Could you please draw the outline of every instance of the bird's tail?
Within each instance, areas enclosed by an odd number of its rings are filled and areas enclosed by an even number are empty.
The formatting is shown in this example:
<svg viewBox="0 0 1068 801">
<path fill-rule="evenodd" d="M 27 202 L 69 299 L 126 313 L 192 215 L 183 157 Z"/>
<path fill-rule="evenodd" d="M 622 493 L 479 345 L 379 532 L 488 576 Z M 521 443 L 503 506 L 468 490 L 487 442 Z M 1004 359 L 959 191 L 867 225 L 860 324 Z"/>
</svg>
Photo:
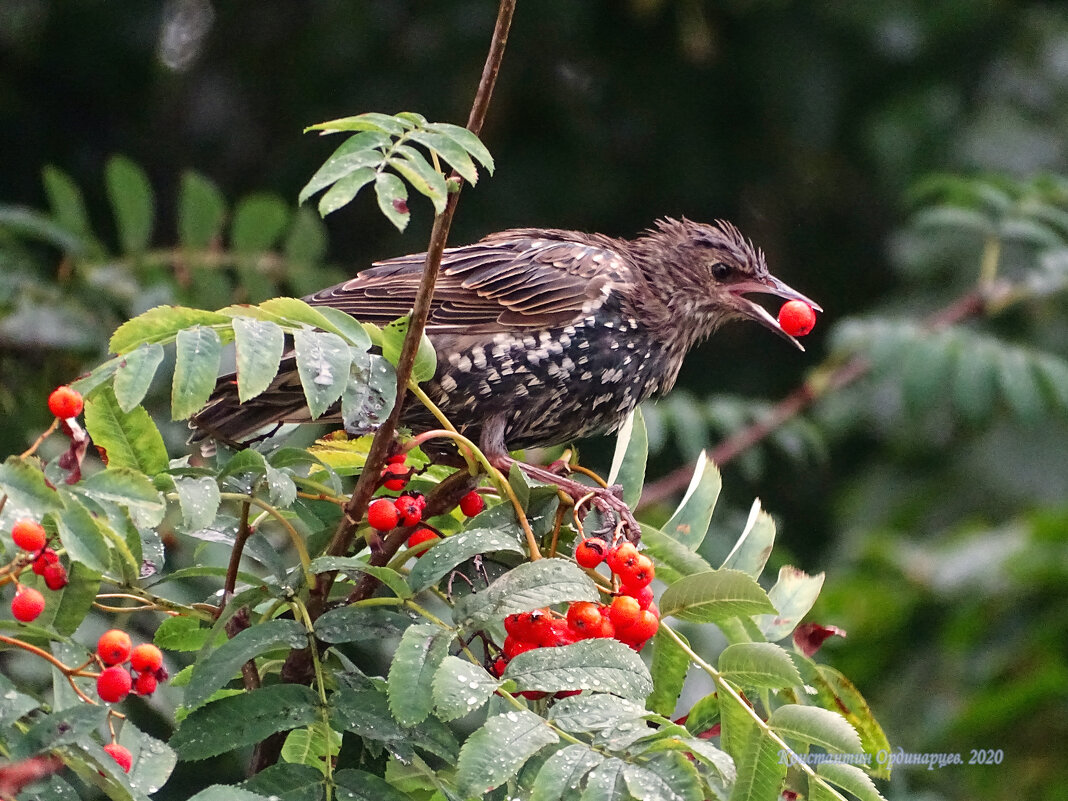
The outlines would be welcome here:
<svg viewBox="0 0 1068 801">
<path fill-rule="evenodd" d="M 189 441 L 192 445 L 211 439 L 236 448 L 270 437 L 286 424 L 311 422 L 304 392 L 297 371 L 295 359 L 291 356 L 283 359 L 276 377 L 264 392 L 242 403 L 239 398 L 236 374 L 230 373 L 219 378 L 215 389 L 206 406 L 191 418 L 189 424 L 193 431 Z M 329 411 L 320 421 L 329 421 Z"/>
</svg>

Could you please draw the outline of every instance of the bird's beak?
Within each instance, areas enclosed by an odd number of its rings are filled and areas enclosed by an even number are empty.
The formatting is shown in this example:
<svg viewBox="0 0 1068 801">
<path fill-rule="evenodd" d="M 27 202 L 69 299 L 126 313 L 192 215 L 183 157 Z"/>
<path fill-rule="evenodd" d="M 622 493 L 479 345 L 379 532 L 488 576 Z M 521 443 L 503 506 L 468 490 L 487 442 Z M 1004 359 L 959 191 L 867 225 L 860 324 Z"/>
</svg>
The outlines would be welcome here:
<svg viewBox="0 0 1068 801">
<path fill-rule="evenodd" d="M 788 340 L 803 352 L 804 348 L 797 339 L 784 331 L 777 320 L 764 307 L 744 296 L 750 293 L 760 293 L 774 295 L 785 300 L 798 300 L 807 304 L 817 311 L 822 312 L 822 308 L 816 303 L 773 276 L 769 275 L 761 279 L 752 279 L 730 284 L 726 288 L 737 311 L 744 316 L 757 322 Z"/>
</svg>

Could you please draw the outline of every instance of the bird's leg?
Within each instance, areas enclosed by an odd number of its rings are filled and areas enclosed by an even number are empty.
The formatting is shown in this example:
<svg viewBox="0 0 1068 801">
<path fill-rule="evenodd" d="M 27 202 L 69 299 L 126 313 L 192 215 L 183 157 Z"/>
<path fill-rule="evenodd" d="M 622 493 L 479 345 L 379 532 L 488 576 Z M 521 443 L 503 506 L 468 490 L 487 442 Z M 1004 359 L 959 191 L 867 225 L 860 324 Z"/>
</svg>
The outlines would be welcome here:
<svg viewBox="0 0 1068 801">
<path fill-rule="evenodd" d="M 622 488 L 618 485 L 606 487 L 588 485 L 559 474 L 552 469 L 528 464 L 515 459 L 508 453 L 504 440 L 505 418 L 497 414 L 483 424 L 479 444 L 480 448 L 491 464 L 507 476 L 513 464 L 518 466 L 527 477 L 559 488 L 570 497 L 576 505 L 597 508 L 604 518 L 603 529 L 595 533 L 603 536 L 617 531 L 635 543 L 640 537 L 640 527 L 632 512 L 622 498 Z M 584 518 L 585 514 L 580 508 L 579 515 Z"/>
</svg>

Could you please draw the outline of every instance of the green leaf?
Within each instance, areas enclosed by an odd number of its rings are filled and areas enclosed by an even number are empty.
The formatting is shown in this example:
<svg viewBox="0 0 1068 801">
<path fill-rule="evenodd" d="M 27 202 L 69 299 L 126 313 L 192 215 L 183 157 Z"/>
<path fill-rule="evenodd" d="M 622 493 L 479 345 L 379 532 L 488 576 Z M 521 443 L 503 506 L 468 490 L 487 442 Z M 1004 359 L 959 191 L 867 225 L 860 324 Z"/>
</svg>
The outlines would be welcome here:
<svg viewBox="0 0 1068 801">
<path fill-rule="evenodd" d="M 398 597 L 403 599 L 412 597 L 413 592 L 404 576 L 392 568 L 370 565 L 362 557 L 344 557 L 324 556 L 313 559 L 309 566 L 309 570 L 313 573 L 318 573 L 331 571 L 356 572 L 372 575 L 385 585 Z"/>
<path fill-rule="evenodd" d="M 176 360 L 173 377 L 171 400 L 173 421 L 188 418 L 204 407 L 214 390 L 219 372 L 221 353 L 221 342 L 218 334 L 213 328 L 199 325 L 178 332 L 176 339 Z"/>
<path fill-rule="evenodd" d="M 429 624 L 418 624 L 406 629 L 395 652 L 388 674 L 387 687 L 390 710 L 396 720 L 405 726 L 415 726 L 427 718 L 433 708 L 433 699 L 429 689 L 435 674 L 448 652 L 454 633 Z"/>
<path fill-rule="evenodd" d="M 316 131 L 331 133 L 346 131 L 376 131 L 400 137 L 410 126 L 393 116 L 377 112 L 366 112 L 358 115 L 338 119 L 306 127 L 305 132 Z"/>
<path fill-rule="evenodd" d="M 182 176 L 179 190 L 178 205 L 178 231 L 180 244 L 187 249 L 204 250 L 209 248 L 221 233 L 226 215 L 226 202 L 222 193 L 214 182 L 202 175 L 192 171 L 186 171 Z"/>
<path fill-rule="evenodd" d="M 627 763 L 617 758 L 609 757 L 604 760 L 588 774 L 585 790 L 580 797 L 581 801 L 614 801 L 618 799 L 629 799 L 633 797 L 627 791 L 624 772 Z"/>
<path fill-rule="evenodd" d="M 154 195 L 146 174 L 138 165 L 123 156 L 113 156 L 108 162 L 105 169 L 106 190 L 115 218 L 123 253 L 137 253 L 146 249 L 151 238 L 154 216 Z"/>
<path fill-rule="evenodd" d="M 585 689 L 611 693 L 627 698 L 642 700 L 652 691 L 653 685 L 649 670 L 634 650 L 616 640 L 596 638 L 554 648 L 538 648 L 519 654 L 509 662 L 503 678 L 514 679 L 521 689 L 550 692 Z"/>
<path fill-rule="evenodd" d="M 456 567 L 476 555 L 494 552 L 508 552 L 522 554 L 526 551 L 514 537 L 505 532 L 492 529 L 472 528 L 446 538 L 422 556 L 411 570 L 409 581 L 414 592 L 419 592 L 431 586 Z"/>
<path fill-rule="evenodd" d="M 51 513 L 57 527 L 61 543 L 72 561 L 78 562 L 99 573 L 109 573 L 111 566 L 111 556 L 107 541 L 102 531 L 103 522 L 93 517 L 81 504 L 73 504 L 59 514 Z"/>
<path fill-rule="evenodd" d="M 243 664 L 265 652 L 281 648 L 297 649 L 308 646 L 308 634 L 304 626 L 292 620 L 278 619 L 267 621 L 241 631 L 205 657 L 200 659 L 195 665 L 191 682 L 185 693 L 183 704 L 188 710 L 193 710 L 205 703 L 215 691 L 223 687 L 236 676 Z"/>
<path fill-rule="evenodd" d="M 559 740 L 542 718 L 526 710 L 514 710 L 491 718 L 470 736 L 461 749 L 456 768 L 457 785 L 464 796 L 482 796 L 514 776 L 529 758 L 546 746 Z"/>
<path fill-rule="evenodd" d="M 169 462 L 165 444 L 162 435 L 151 417 L 143 407 L 135 406 L 128 411 L 124 411 L 111 387 L 105 384 L 98 386 L 85 399 L 85 425 L 95 447 L 101 451 L 109 468 L 126 468 L 153 475 L 167 469 Z"/>
<path fill-rule="evenodd" d="M 633 797 L 649 801 L 702 801 L 704 797 L 700 778 L 696 767 L 685 754 L 677 751 L 665 751 L 656 754 L 639 764 L 628 764 L 623 769 L 624 779 L 628 789 Z"/>
<path fill-rule="evenodd" d="M 395 367 L 399 362 L 404 340 L 409 329 L 410 316 L 405 316 L 391 322 L 382 329 L 382 355 Z M 412 377 L 418 384 L 433 378 L 436 368 L 436 350 L 424 331 L 421 337 L 412 370 Z"/>
<path fill-rule="evenodd" d="M 349 381 L 342 396 L 342 421 L 345 429 L 350 435 L 359 436 L 376 431 L 380 424 L 390 413 L 395 403 L 397 392 L 396 375 L 393 367 L 383 356 L 354 352 Z"/>
<path fill-rule="evenodd" d="M 174 478 L 173 482 L 182 514 L 184 529 L 192 531 L 207 527 L 215 520 L 221 501 L 221 495 L 216 479 L 210 476 L 179 476 Z"/>
<path fill-rule="evenodd" d="M 419 143 L 448 163 L 461 176 L 473 186 L 478 182 L 478 170 L 470 155 L 464 147 L 443 132 L 431 130 L 413 130 L 406 135 L 408 139 Z"/>
<path fill-rule="evenodd" d="M 211 634 L 211 629 L 202 627 L 199 620 L 193 617 L 181 615 L 164 618 L 154 635 L 153 641 L 160 649 L 171 651 L 198 651 L 204 646 Z"/>
<path fill-rule="evenodd" d="M 357 642 L 376 638 L 399 637 L 412 622 L 410 617 L 394 610 L 378 607 L 345 606 L 327 611 L 315 621 L 315 634 L 321 640 L 328 643 Z"/>
<path fill-rule="evenodd" d="M 886 801 L 879 792 L 871 778 L 857 766 L 838 762 L 821 762 L 816 769 L 817 774 L 822 778 L 848 792 L 861 801 Z"/>
<path fill-rule="evenodd" d="M 771 801 L 779 798 L 786 771 L 786 765 L 780 758 L 780 748 L 760 729 L 754 726 L 749 734 L 740 759 L 736 759 L 737 769 L 737 778 L 730 797 L 732 801 Z"/>
<path fill-rule="evenodd" d="M 158 344 L 143 344 L 136 349 L 131 351 L 121 358 L 114 378 L 114 393 L 123 412 L 129 412 L 141 402 L 148 390 L 159 366 L 165 357 L 162 346 Z"/>
<path fill-rule="evenodd" d="M 72 635 L 85 620 L 91 610 L 101 583 L 101 574 L 88 567 L 81 562 L 72 560 L 68 574 L 68 583 L 59 593 L 59 603 L 51 624 L 53 629 L 60 634 L 66 636 Z M 53 597 L 57 594 L 52 592 Z"/>
<path fill-rule="evenodd" d="M 615 450 L 608 479 L 608 485 L 620 484 L 623 488 L 623 499 L 630 508 L 636 507 L 640 499 L 645 479 L 646 464 L 648 456 L 648 435 L 640 408 L 635 408 L 627 417 L 620 428 L 616 440 Z"/>
<path fill-rule="evenodd" d="M 320 717 L 319 700 L 312 688 L 291 684 L 278 684 L 220 699 L 195 710 L 184 719 L 169 742 L 183 761 L 203 759 L 256 743 L 274 733 L 310 725 Z"/>
<path fill-rule="evenodd" d="M 653 690 L 646 700 L 646 706 L 649 710 L 668 718 L 673 716 L 690 664 L 690 659 L 687 653 L 669 636 L 658 630 L 653 643 L 653 658 L 650 670 L 653 683 Z"/>
<path fill-rule="evenodd" d="M 777 582 L 768 593 L 768 597 L 777 610 L 777 614 L 760 616 L 754 619 L 762 633 L 771 642 L 777 641 L 791 634 L 796 627 L 813 606 L 823 586 L 825 574 L 821 573 L 811 576 L 792 566 L 785 565 L 780 568 Z"/>
<path fill-rule="evenodd" d="M 1002 394 L 1014 413 L 1025 422 L 1034 423 L 1041 417 L 1044 410 L 1042 391 L 1025 352 L 1019 349 L 1002 349 L 999 360 L 998 378 Z"/>
<path fill-rule="evenodd" d="M 281 756 L 284 762 L 312 766 L 326 775 L 326 762 L 335 760 L 340 751 L 342 740 L 341 735 L 326 726 L 321 722 L 304 729 L 295 729 L 288 734 L 281 751 Z"/>
<path fill-rule="evenodd" d="M 816 689 L 816 695 L 811 701 L 829 710 L 841 713 L 860 735 L 863 753 L 870 755 L 890 751 L 890 744 L 883 730 L 874 717 L 866 700 L 853 684 L 838 671 L 828 666 L 815 664 L 811 659 L 795 653 L 794 660 L 799 665 L 805 684 Z M 890 762 L 870 766 L 874 775 L 883 778 L 890 778 Z"/>
<path fill-rule="evenodd" d="M 52 165 L 46 165 L 42 171 L 43 184 L 53 219 L 62 227 L 79 239 L 83 246 L 77 250 L 99 251 L 99 246 L 95 241 L 92 226 L 82 192 L 75 182 L 63 171 Z"/>
<path fill-rule="evenodd" d="M 599 601 L 599 594 L 596 586 L 588 576 L 569 559 L 547 558 L 532 562 L 526 562 L 507 572 L 482 591 L 458 598 L 453 609 L 454 619 L 466 627 L 477 628 L 490 622 L 502 620 L 508 614 L 527 611 L 549 605 L 575 600 Z"/>
<path fill-rule="evenodd" d="M 753 642 L 728 645 L 720 654 L 717 668 L 733 683 L 746 688 L 754 687 L 776 689 L 802 685 L 801 677 L 789 654 L 781 647 L 772 643 Z"/>
<path fill-rule="evenodd" d="M 298 371 L 308 404 L 312 419 L 318 418 L 340 399 L 347 383 L 352 356 L 349 346 L 342 338 L 333 333 L 307 330 L 299 330 L 293 334 Z"/>
<path fill-rule="evenodd" d="M 123 355 L 145 343 L 166 343 L 174 339 L 180 331 L 195 326 L 226 325 L 230 324 L 230 318 L 220 313 L 178 306 L 157 306 L 124 323 L 114 332 L 109 343 L 109 348 L 112 353 Z"/>
<path fill-rule="evenodd" d="M 357 170 L 366 167 L 377 167 L 383 162 L 383 154 L 376 149 L 390 146 L 393 142 L 391 135 L 378 131 L 364 131 L 349 138 L 340 146 L 335 151 L 317 171 L 300 192 L 298 202 L 302 204 L 311 196 Z"/>
<path fill-rule="evenodd" d="M 151 788 L 162 787 L 170 776 L 177 762 L 177 755 L 168 745 L 142 731 L 128 720 L 123 723 L 117 742 L 130 750 L 133 762 L 128 778 L 132 787 L 142 792 L 151 792 Z"/>
<path fill-rule="evenodd" d="M 164 503 L 161 495 L 147 476 L 133 469 L 117 466 L 93 474 L 75 486 L 76 490 L 98 501 L 114 503 L 132 510 L 142 510 L 147 513 L 163 515 Z"/>
<path fill-rule="evenodd" d="M 862 743 L 856 730 L 841 714 L 817 707 L 788 704 L 774 710 L 768 720 L 768 725 L 781 735 L 806 743 L 817 745 L 829 751 L 852 754 L 862 753 Z"/>
<path fill-rule="evenodd" d="M 283 764 L 279 763 L 269 767 L 242 783 L 241 788 L 283 801 L 321 801 L 324 797 L 324 785 L 322 773 L 316 768 L 300 764 Z"/>
<path fill-rule="evenodd" d="M 997 374 L 995 362 L 996 351 L 983 339 L 973 344 L 958 340 L 956 351 L 956 360 L 950 375 L 954 408 L 969 423 L 980 424 L 989 418 L 993 410 L 996 393 Z"/>
<path fill-rule="evenodd" d="M 431 199 L 436 215 L 444 212 L 447 199 L 447 192 L 445 180 L 441 173 L 434 169 L 418 151 L 410 147 L 399 145 L 393 151 L 399 155 L 388 159 L 388 165 L 397 172 L 412 186 L 422 194 Z"/>
<path fill-rule="evenodd" d="M 277 375 L 284 345 L 284 332 L 278 325 L 270 321 L 253 319 L 246 317 L 234 317 L 233 324 L 235 336 L 236 368 L 239 402 L 243 403 L 261 394 L 271 383 Z"/>
<path fill-rule="evenodd" d="M 231 244 L 236 251 L 243 253 L 254 253 L 271 250 L 279 240 L 289 220 L 290 212 L 288 205 L 278 196 L 267 193 L 255 193 L 242 198 L 235 209 L 231 232 Z"/>
<path fill-rule="evenodd" d="M 327 324 L 318 326 L 337 334 L 347 341 L 355 348 L 361 351 L 366 351 L 370 349 L 372 344 L 369 336 L 362 324 L 353 317 L 340 309 L 325 305 L 314 307 L 314 310 Z"/>
<path fill-rule="evenodd" d="M 669 584 L 673 583 L 685 576 L 711 571 L 712 567 L 703 557 L 659 530 L 641 523 L 642 541 L 648 554 L 656 563 L 658 578 Z"/>
<path fill-rule="evenodd" d="M 363 187 L 375 180 L 377 173 L 373 167 L 367 166 L 358 169 L 342 177 L 327 190 L 320 199 L 318 206 L 319 214 L 324 217 L 348 204 L 359 192 Z"/>
<path fill-rule="evenodd" d="M 407 204 L 408 193 L 404 182 L 393 173 L 381 172 L 376 175 L 375 186 L 376 198 L 380 209 L 384 215 L 402 233 L 406 227 L 410 217 Z"/>
<path fill-rule="evenodd" d="M 660 605 L 662 617 L 672 616 L 697 622 L 715 622 L 732 618 L 776 611 L 764 591 L 752 577 L 740 571 L 721 569 L 685 577 L 669 586 L 662 595 Z"/>
<path fill-rule="evenodd" d="M 442 662 L 433 679 L 432 691 L 435 714 L 441 719 L 447 721 L 462 717 L 479 708 L 494 694 L 501 682 L 480 666 L 455 656 L 447 655 Z"/>
<path fill-rule="evenodd" d="M 577 696 L 571 696 L 554 703 L 549 711 L 549 717 L 558 727 L 566 731 L 577 734 L 594 733 L 609 730 L 614 730 L 626 725 L 637 723 L 643 725 L 648 713 L 642 705 L 634 701 L 612 695 L 600 693 L 584 693 Z"/>
<path fill-rule="evenodd" d="M 411 801 L 411 796 L 402 792 L 377 775 L 365 771 L 348 768 L 341 770 L 334 774 L 335 796 L 339 801 Z"/>
<path fill-rule="evenodd" d="M 698 458 L 689 486 L 678 508 L 661 530 L 670 537 L 694 550 L 701 544 L 707 532 L 722 483 L 718 468 L 710 462 L 703 450 Z"/>
<path fill-rule="evenodd" d="M 31 696 L 20 692 L 14 683 L 0 673 L 0 693 L 4 698 L 4 703 L 0 705 L 0 727 L 5 729 L 10 726 L 30 712 L 40 707 L 40 703 Z"/>
<path fill-rule="evenodd" d="M 0 468 L 0 492 L 7 496 L 5 510 L 13 517 L 27 515 L 37 517 L 49 511 L 61 509 L 63 504 L 54 488 L 49 486 L 41 470 L 19 457 L 13 455 L 8 457 Z"/>
<path fill-rule="evenodd" d="M 753 503 L 743 532 L 733 548 L 722 564 L 722 568 L 739 570 L 757 579 L 760 575 L 771 553 L 775 538 L 775 524 L 771 517 L 762 509 L 758 498 Z"/>
<path fill-rule="evenodd" d="M 59 710 L 38 719 L 25 731 L 11 741 L 11 752 L 4 755 L 13 761 L 17 761 L 28 758 L 36 754 L 63 746 L 68 746 L 88 737 L 105 723 L 109 710 L 105 705 L 94 706 L 79 702 L 75 706 Z"/>
<path fill-rule="evenodd" d="M 212 785 L 190 797 L 187 801 L 272 801 L 269 797 L 231 785 Z"/>
<path fill-rule="evenodd" d="M 530 801 L 560 801 L 566 798 L 572 798 L 587 774 L 601 763 L 604 757 L 584 744 L 572 744 L 558 751 L 549 757 L 539 771 L 531 790 Z"/>
</svg>

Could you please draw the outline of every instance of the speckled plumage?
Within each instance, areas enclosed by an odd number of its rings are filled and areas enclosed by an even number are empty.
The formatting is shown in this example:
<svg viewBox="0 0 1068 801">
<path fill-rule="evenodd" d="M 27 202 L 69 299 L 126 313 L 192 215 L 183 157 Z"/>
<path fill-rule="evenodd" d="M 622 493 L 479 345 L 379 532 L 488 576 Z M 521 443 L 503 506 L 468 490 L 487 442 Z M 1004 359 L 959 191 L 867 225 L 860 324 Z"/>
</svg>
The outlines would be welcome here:
<svg viewBox="0 0 1068 801">
<path fill-rule="evenodd" d="M 562 230 L 518 229 L 490 235 L 477 243 L 446 250 L 426 331 L 438 352 L 438 370 L 425 389 L 458 429 L 495 457 L 517 448 L 559 444 L 614 428 L 638 403 L 673 386 L 687 350 L 728 320 L 747 316 L 796 343 L 766 311 L 742 295 L 758 291 L 811 302 L 767 273 L 764 256 L 729 223 L 704 224 L 666 219 L 634 241 Z M 233 443 L 259 436 L 266 425 L 309 420 L 291 357 L 284 361 L 279 377 L 265 393 L 239 406 L 232 382 L 222 378 L 211 403 L 192 420 L 199 434 Z M 334 306 L 365 322 L 385 324 L 409 312 L 421 278 L 424 256 L 420 254 L 380 262 L 352 279 L 306 298 L 310 304 Z M 417 401 L 407 404 L 403 424 L 419 432 L 437 425 Z M 336 410 L 320 420 L 339 420 Z"/>
</svg>

